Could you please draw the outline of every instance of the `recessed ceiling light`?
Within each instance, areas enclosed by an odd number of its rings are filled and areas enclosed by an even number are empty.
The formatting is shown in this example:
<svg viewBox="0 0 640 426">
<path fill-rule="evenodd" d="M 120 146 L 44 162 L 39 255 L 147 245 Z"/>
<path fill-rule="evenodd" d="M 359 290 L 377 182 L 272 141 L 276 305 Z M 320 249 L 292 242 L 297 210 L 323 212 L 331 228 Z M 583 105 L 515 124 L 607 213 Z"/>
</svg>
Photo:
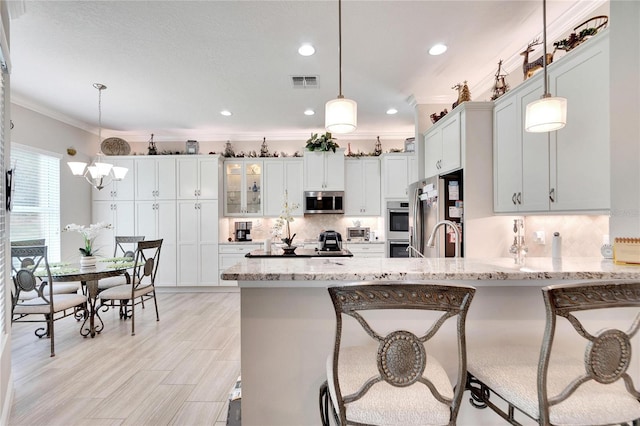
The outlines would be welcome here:
<svg viewBox="0 0 640 426">
<path fill-rule="evenodd" d="M 230 111 L 226 110 L 222 110 L 220 113 L 221 115 L 226 116 L 230 116 L 233 114 Z"/>
<path fill-rule="evenodd" d="M 447 50 L 447 46 L 443 44 L 436 44 L 429 49 L 429 54 L 434 56 L 443 54 Z"/>
<path fill-rule="evenodd" d="M 394 108 L 391 108 L 386 111 L 386 114 L 391 115 L 397 114 L 398 110 Z"/>
<path fill-rule="evenodd" d="M 314 115 L 315 113 L 315 111 L 311 109 L 306 109 L 304 112 L 305 115 L 310 116 Z"/>
<path fill-rule="evenodd" d="M 312 45 L 308 44 L 302 44 L 298 50 L 298 53 L 303 56 L 310 56 L 314 54 L 315 53 L 315 49 Z"/>
</svg>

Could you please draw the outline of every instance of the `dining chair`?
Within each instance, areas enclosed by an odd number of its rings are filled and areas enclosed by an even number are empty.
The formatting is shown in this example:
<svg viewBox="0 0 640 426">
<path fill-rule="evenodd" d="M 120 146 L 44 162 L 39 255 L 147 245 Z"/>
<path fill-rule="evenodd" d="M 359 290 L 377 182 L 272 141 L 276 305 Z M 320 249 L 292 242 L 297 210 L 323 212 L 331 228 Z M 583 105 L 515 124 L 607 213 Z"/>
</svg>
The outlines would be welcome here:
<svg viewBox="0 0 640 426">
<path fill-rule="evenodd" d="M 396 425 L 455 425 L 466 378 L 465 318 L 475 292 L 474 287 L 445 285 L 403 281 L 399 282 L 367 282 L 343 286 L 333 286 L 328 289 L 336 317 L 336 330 L 333 352 L 327 357 L 326 370 L 327 380 L 320 387 L 320 412 L 322 425 L 330 425 L 329 409 L 338 425 L 366 425 L 373 424 Z M 370 312 L 392 310 L 394 322 L 406 316 L 412 317 L 417 310 L 427 311 L 429 318 L 420 318 L 414 326 L 388 333 L 378 332 L 385 325 L 381 323 L 374 325 L 375 313 L 368 319 Z M 343 323 L 357 328 L 358 323 L 372 340 L 372 344 L 351 345 L 355 335 L 343 332 Z M 433 354 L 433 349 L 443 350 L 446 341 L 446 362 L 455 362 L 455 377 L 450 377 L 445 368 Z M 456 331 L 450 334 L 442 327 L 446 323 Z M 416 334 L 408 328 L 419 328 Z M 431 340 L 437 336 L 438 344 Z"/>
<path fill-rule="evenodd" d="M 139 242 L 144 240 L 145 236 L 115 236 L 114 258 L 119 257 L 135 259 L 135 245 Z M 98 290 L 101 291 L 113 287 L 130 283 L 130 275 L 126 273 L 122 275 L 101 279 L 98 283 Z"/>
<path fill-rule="evenodd" d="M 162 243 L 162 239 L 157 240 L 141 241 L 137 243 L 134 267 L 131 276 L 130 283 L 123 285 L 112 287 L 99 293 L 100 303 L 99 309 L 102 308 L 108 309 L 108 306 L 118 306 L 120 310 L 120 318 L 124 319 L 131 318 L 132 327 L 131 332 L 132 336 L 135 335 L 135 306 L 142 303 L 146 300 L 153 299 L 156 313 L 156 320 L 159 321 L 157 302 L 155 295 L 155 279 L 159 262 Z"/>
<path fill-rule="evenodd" d="M 80 283 L 57 283 L 55 282 L 50 284 L 53 285 L 53 294 L 68 294 L 77 293 L 80 288 Z M 41 239 L 19 240 L 15 241 L 11 241 L 11 247 L 40 246 L 46 245 L 46 239 L 42 238 Z M 29 292 L 21 292 L 20 297 L 24 300 L 38 297 L 37 292 L 33 291 Z M 21 263 L 24 264 L 30 261 L 24 258 Z"/>
<path fill-rule="evenodd" d="M 19 322 L 45 322 L 46 326 L 35 329 L 36 336 L 41 338 L 46 336 L 50 338 L 51 356 L 55 356 L 54 321 L 73 315 L 79 310 L 85 309 L 86 297 L 81 294 L 54 294 L 52 286 L 46 284 L 53 282 L 47 258 L 47 246 L 11 246 L 13 287 L 12 292 L 12 323 Z M 21 298 L 22 292 L 35 292 L 37 297 L 26 299 Z"/>
<path fill-rule="evenodd" d="M 640 393 L 634 383 L 633 375 L 638 380 L 637 364 L 630 370 L 635 343 L 640 325 L 640 282 L 609 281 L 598 283 L 591 282 L 543 287 L 542 292 L 546 313 L 546 324 L 541 344 L 486 345 L 469 351 L 467 388 L 471 393 L 470 403 L 478 408 L 490 408 L 510 424 L 521 425 L 515 415 L 521 413 L 542 425 L 585 425 L 640 424 Z"/>
</svg>

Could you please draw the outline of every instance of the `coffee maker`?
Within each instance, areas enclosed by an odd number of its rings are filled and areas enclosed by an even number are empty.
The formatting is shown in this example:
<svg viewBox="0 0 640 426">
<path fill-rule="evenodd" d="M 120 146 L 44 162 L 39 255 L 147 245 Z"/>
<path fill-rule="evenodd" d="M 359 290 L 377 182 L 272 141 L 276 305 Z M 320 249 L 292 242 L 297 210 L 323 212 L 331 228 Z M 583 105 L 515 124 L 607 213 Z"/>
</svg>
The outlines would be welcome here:
<svg viewBox="0 0 640 426">
<path fill-rule="evenodd" d="M 251 241 L 252 239 L 250 234 L 251 232 L 252 224 L 251 220 L 246 222 L 234 222 L 235 228 L 234 235 L 235 237 L 235 241 Z"/>
</svg>

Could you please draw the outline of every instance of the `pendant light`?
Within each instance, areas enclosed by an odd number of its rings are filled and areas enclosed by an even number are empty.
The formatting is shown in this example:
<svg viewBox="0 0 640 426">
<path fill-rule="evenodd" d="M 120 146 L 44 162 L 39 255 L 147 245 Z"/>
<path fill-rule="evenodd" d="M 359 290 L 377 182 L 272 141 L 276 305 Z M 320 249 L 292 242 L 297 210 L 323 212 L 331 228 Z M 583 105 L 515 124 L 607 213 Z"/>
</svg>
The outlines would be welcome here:
<svg viewBox="0 0 640 426">
<path fill-rule="evenodd" d="M 104 154 L 100 150 L 89 167 L 86 162 L 67 162 L 74 176 L 82 176 L 94 187 L 99 190 L 108 185 L 113 181 L 123 180 L 129 170 L 124 167 L 118 167 L 106 162 Z M 98 142 L 102 143 L 101 132 L 101 92 L 107 88 L 104 84 L 97 83 L 92 84 L 98 91 L 98 109 L 99 115 Z"/>
<path fill-rule="evenodd" d="M 357 127 L 357 103 L 353 100 L 344 98 L 342 91 L 342 48 L 341 44 L 342 39 L 341 30 L 341 0 L 338 0 L 339 12 L 339 93 L 338 98 L 328 101 L 325 106 L 325 127 L 328 132 L 332 133 L 341 134 L 353 132 Z"/>
<path fill-rule="evenodd" d="M 547 62 L 547 52 L 546 48 L 547 44 L 546 33 L 546 0 L 543 0 L 543 63 L 544 85 L 544 93 L 540 99 L 532 102 L 526 106 L 525 121 L 525 130 L 528 132 L 548 132 L 558 130 L 562 128 L 566 125 L 567 108 L 567 99 L 560 97 L 552 97 L 548 89 Z"/>
</svg>

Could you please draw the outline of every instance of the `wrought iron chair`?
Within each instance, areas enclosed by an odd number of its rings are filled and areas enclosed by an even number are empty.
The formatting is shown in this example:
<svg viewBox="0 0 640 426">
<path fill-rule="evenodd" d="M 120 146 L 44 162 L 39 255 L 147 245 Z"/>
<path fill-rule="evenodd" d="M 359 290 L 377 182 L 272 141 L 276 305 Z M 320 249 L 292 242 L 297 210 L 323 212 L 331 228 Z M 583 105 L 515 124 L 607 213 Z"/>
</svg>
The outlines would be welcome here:
<svg viewBox="0 0 640 426">
<path fill-rule="evenodd" d="M 85 296 L 80 294 L 54 294 L 52 286 L 46 284 L 53 282 L 47 258 L 47 246 L 11 246 L 13 286 L 12 297 L 12 322 L 45 322 L 47 327 L 41 327 L 35 330 L 36 336 L 40 338 L 46 336 L 50 338 L 51 350 L 51 357 L 55 356 L 54 333 L 54 321 L 74 314 L 78 310 L 84 309 L 86 300 Z M 24 300 L 20 295 L 24 292 L 35 292 L 37 297 Z M 42 282 L 39 278 L 43 278 Z"/>
<path fill-rule="evenodd" d="M 159 318 L 157 303 L 155 295 L 155 279 L 160 257 L 160 253 L 163 239 L 157 240 L 141 241 L 137 243 L 135 263 L 130 283 L 110 288 L 99 293 L 100 303 L 99 309 L 103 307 L 106 311 L 109 306 L 119 306 L 121 318 L 131 318 L 132 322 L 132 336 L 135 335 L 135 305 L 141 304 L 146 300 L 153 298 L 155 307 L 157 322 Z"/>
<path fill-rule="evenodd" d="M 135 259 L 135 244 L 144 240 L 145 236 L 116 236 L 115 239 L 114 257 L 130 257 L 131 259 Z M 113 287 L 121 285 L 125 285 L 130 283 L 130 275 L 126 273 L 123 275 L 101 279 L 98 283 L 98 290 L 101 291 Z"/>
<path fill-rule="evenodd" d="M 67 282 L 63 283 L 57 283 L 55 282 L 50 284 L 53 285 L 53 294 L 70 294 L 77 293 L 80 288 L 80 283 L 71 283 Z M 15 241 L 11 241 L 11 247 L 40 246 L 46 245 L 44 237 L 41 239 L 21 240 Z M 21 292 L 20 297 L 24 300 L 30 299 L 38 297 L 37 292 L 33 291 L 31 292 Z M 29 260 L 23 258 L 22 264 L 26 267 Z"/>
<path fill-rule="evenodd" d="M 329 425 L 329 409 L 338 425 L 384 424 L 389 425 L 455 425 L 466 378 L 465 318 L 475 292 L 474 287 L 404 282 L 369 282 L 345 286 L 335 286 L 328 289 L 336 313 L 336 332 L 333 353 L 328 357 L 326 369 L 327 379 L 320 388 L 320 414 L 323 425 Z M 365 319 L 369 311 L 394 310 L 394 320 L 409 311 L 424 310 L 436 319 L 419 320 L 420 336 L 408 330 L 397 330 L 385 335 L 379 333 L 370 325 L 375 321 Z M 457 377 L 451 378 L 437 359 L 425 347 L 437 333 L 438 340 L 449 338 L 453 341 L 451 355 L 457 362 Z M 350 339 L 343 331 L 344 315 L 354 318 L 376 343 L 363 346 L 346 346 L 342 342 Z M 455 337 L 437 332 L 450 318 L 455 318 Z"/>
<path fill-rule="evenodd" d="M 541 425 L 581 425 L 640 424 L 640 395 L 628 371 L 631 361 L 632 341 L 640 326 L 640 282 L 611 282 L 548 286 L 542 289 L 546 312 L 546 325 L 541 347 L 515 346 L 486 347 L 469 352 L 467 388 L 471 391 L 471 403 L 478 408 L 490 408 L 512 425 L 521 425 L 515 418 L 516 410 L 533 419 Z M 591 331 L 602 327 L 604 321 L 615 327 Z M 624 321 L 627 331 L 614 328 Z M 558 327 L 568 331 L 562 334 L 557 334 Z M 579 336 L 570 336 L 572 328 Z M 507 411 L 500 408 L 506 401 Z M 568 321 L 558 321 L 561 316 Z M 493 400 L 494 395 L 501 400 Z"/>
</svg>

